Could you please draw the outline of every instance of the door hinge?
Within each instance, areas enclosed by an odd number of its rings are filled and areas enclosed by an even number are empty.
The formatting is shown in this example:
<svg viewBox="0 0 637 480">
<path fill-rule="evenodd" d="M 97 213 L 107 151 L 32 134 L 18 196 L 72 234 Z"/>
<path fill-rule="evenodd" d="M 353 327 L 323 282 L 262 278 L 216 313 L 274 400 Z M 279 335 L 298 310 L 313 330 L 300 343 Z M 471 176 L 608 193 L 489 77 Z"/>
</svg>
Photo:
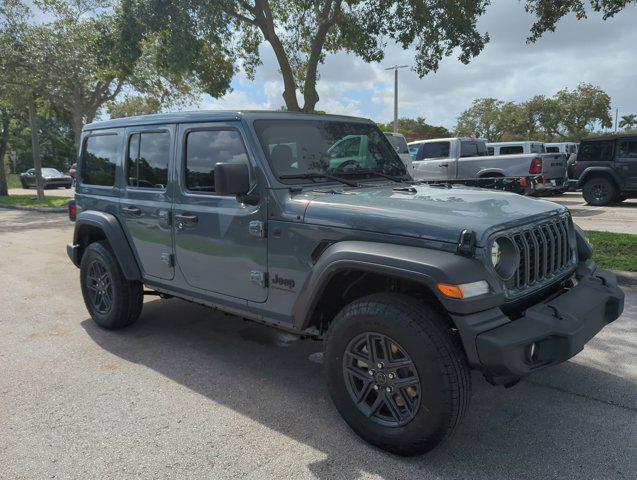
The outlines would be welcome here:
<svg viewBox="0 0 637 480">
<path fill-rule="evenodd" d="M 170 267 L 174 267 L 174 255 L 170 253 L 161 253 L 160 257 L 162 262 L 166 264 Z"/>
<path fill-rule="evenodd" d="M 267 276 L 266 272 L 254 270 L 250 272 L 250 278 L 251 282 L 260 286 L 265 289 L 267 282 Z"/>
<path fill-rule="evenodd" d="M 259 238 L 264 238 L 266 235 L 265 226 L 264 222 L 256 220 L 254 221 L 250 221 L 249 224 L 249 234 L 252 236 Z"/>
<path fill-rule="evenodd" d="M 171 212 L 166 210 L 160 210 L 158 213 L 159 220 L 163 225 L 170 226 L 172 222 L 170 221 L 172 220 L 171 216 Z"/>
</svg>

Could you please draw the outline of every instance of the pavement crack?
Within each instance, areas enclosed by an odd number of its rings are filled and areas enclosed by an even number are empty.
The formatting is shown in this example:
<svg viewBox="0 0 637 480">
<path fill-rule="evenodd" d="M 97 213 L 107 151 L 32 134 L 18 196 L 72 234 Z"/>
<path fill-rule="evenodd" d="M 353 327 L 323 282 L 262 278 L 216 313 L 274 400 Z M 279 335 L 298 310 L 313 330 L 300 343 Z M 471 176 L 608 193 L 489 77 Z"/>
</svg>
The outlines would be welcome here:
<svg viewBox="0 0 637 480">
<path fill-rule="evenodd" d="M 633 412 L 637 412 L 637 408 L 632 407 L 615 402 L 580 393 L 574 392 L 558 386 L 547 384 L 542 383 L 530 380 L 526 380 L 525 382 L 537 386 L 542 387 L 581 398 L 594 401 L 608 405 L 624 409 L 625 410 Z"/>
</svg>

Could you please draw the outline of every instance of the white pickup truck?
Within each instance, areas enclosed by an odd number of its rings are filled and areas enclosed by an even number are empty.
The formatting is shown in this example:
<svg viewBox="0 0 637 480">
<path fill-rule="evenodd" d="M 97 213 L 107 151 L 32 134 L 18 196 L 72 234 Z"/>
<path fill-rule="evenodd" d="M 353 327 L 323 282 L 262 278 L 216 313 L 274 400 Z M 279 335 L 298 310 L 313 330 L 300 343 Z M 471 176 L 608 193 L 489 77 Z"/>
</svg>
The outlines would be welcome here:
<svg viewBox="0 0 637 480">
<path fill-rule="evenodd" d="M 537 194 L 544 192 L 563 193 L 566 188 L 566 156 L 562 154 L 535 153 L 529 154 L 489 155 L 485 141 L 480 139 L 461 137 L 416 141 L 409 144 L 412 155 L 413 177 L 417 180 L 470 180 L 492 178 L 521 178 L 532 177 L 534 181 L 533 188 L 530 193 Z"/>
</svg>

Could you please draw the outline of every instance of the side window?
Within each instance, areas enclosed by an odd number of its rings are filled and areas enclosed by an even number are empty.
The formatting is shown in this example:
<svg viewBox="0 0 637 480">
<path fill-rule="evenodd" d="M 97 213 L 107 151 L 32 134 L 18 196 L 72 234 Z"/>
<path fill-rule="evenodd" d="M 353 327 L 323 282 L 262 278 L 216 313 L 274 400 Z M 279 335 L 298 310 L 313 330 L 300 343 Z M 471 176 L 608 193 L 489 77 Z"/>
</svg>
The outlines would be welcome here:
<svg viewBox="0 0 637 480">
<path fill-rule="evenodd" d="M 578 161 L 612 161 L 613 157 L 613 140 L 609 141 L 600 141 L 582 142 L 578 155 Z"/>
<path fill-rule="evenodd" d="M 115 174 L 117 162 L 117 154 L 119 143 L 119 136 L 112 134 L 108 135 L 97 135 L 86 138 L 82 155 L 81 171 L 80 176 L 82 183 L 91 185 L 110 186 L 114 186 L 115 182 Z"/>
<path fill-rule="evenodd" d="M 637 160 L 637 141 L 623 141 L 619 143 L 619 153 L 618 155 L 620 158 L 635 159 Z"/>
<path fill-rule="evenodd" d="M 193 131 L 187 134 L 186 141 L 185 166 L 185 185 L 188 190 L 199 192 L 215 192 L 214 170 L 217 163 L 228 163 L 233 162 L 248 163 L 248 157 L 241 136 L 237 130 L 205 130 L 203 131 Z"/>
<path fill-rule="evenodd" d="M 530 153 L 547 153 L 547 151 L 544 145 L 545 144 L 535 144 L 535 143 L 530 145 Z"/>
<path fill-rule="evenodd" d="M 142 188 L 165 189 L 168 181 L 168 165 L 170 153 L 170 134 L 167 132 L 144 132 L 131 135 L 129 140 L 126 173 L 127 185 Z"/>
<path fill-rule="evenodd" d="M 442 141 L 444 142 L 430 142 L 424 144 L 422 154 L 422 158 L 445 158 L 449 157 L 450 153 L 450 142 Z"/>
<path fill-rule="evenodd" d="M 559 153 L 559 147 L 555 146 L 549 146 L 547 147 L 546 148 L 546 152 L 549 153 Z"/>
<path fill-rule="evenodd" d="M 493 154 L 494 156 L 494 147 L 487 147 L 488 155 L 492 156 Z"/>
<path fill-rule="evenodd" d="M 502 146 L 500 149 L 500 153 L 501 155 L 522 154 L 523 152 L 523 146 L 519 145 L 515 145 L 513 146 Z"/>
</svg>

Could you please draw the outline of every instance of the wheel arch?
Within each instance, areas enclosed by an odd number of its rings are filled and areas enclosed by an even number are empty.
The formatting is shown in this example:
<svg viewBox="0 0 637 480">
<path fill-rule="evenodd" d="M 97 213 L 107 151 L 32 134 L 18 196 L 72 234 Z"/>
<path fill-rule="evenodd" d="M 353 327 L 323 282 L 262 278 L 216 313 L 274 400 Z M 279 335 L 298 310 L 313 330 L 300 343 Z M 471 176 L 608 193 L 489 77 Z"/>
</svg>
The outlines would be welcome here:
<svg viewBox="0 0 637 480">
<path fill-rule="evenodd" d="M 614 183 L 618 189 L 622 189 L 622 181 L 617 172 L 610 168 L 606 167 L 589 167 L 583 171 L 578 180 L 578 187 L 583 187 L 588 180 L 593 177 L 597 176 L 601 176 L 606 177 Z"/>
<path fill-rule="evenodd" d="M 74 252 L 72 258 L 73 262 L 79 267 L 84 250 L 91 242 L 107 240 L 127 280 L 142 280 L 141 270 L 134 255 L 131 247 L 118 220 L 114 215 L 103 212 L 87 210 L 82 212 L 77 216 L 73 239 L 72 249 Z"/>
<path fill-rule="evenodd" d="M 489 168 L 491 169 L 487 169 L 479 171 L 477 175 L 480 178 L 501 177 L 506 177 L 505 173 L 503 169 L 499 169 Z"/>
<path fill-rule="evenodd" d="M 489 308 L 502 299 L 502 292 L 497 291 L 471 301 L 451 299 L 443 296 L 436 287 L 437 283 L 459 284 L 488 279 L 482 262 L 448 252 L 417 247 L 354 241 L 342 241 L 328 247 L 315 264 L 312 272 L 301 289 L 292 310 L 295 326 L 302 331 L 314 326 L 323 330 L 343 306 L 363 296 L 383 292 L 407 293 L 429 301 L 447 312 L 463 313 L 477 309 Z"/>
</svg>

